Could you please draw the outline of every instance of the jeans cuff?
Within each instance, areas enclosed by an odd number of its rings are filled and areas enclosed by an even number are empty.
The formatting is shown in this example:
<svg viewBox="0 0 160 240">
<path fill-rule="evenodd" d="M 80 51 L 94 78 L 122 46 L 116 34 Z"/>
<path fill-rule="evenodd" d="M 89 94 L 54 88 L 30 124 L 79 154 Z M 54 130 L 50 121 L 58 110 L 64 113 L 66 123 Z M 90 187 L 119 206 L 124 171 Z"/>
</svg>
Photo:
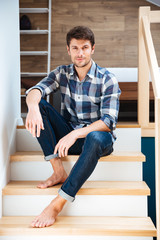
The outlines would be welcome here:
<svg viewBox="0 0 160 240">
<path fill-rule="evenodd" d="M 70 202 L 73 202 L 75 199 L 75 197 L 73 197 L 64 192 L 61 188 L 58 190 L 59 195 L 63 198 Z"/>
<path fill-rule="evenodd" d="M 45 160 L 48 161 L 54 158 L 59 157 L 58 153 L 54 154 L 52 154 L 44 157 Z"/>
</svg>

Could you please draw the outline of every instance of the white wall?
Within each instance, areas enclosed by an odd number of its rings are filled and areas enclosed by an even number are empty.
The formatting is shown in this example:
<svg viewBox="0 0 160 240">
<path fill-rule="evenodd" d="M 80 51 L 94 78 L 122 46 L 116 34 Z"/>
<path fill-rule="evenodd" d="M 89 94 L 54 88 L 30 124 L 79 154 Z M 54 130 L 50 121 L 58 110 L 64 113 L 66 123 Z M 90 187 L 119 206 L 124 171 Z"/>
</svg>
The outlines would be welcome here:
<svg viewBox="0 0 160 240">
<path fill-rule="evenodd" d="M 20 119 L 20 51 L 19 28 L 19 0 L 0 0 L 0 190 L 3 188 L 9 179 L 9 156 L 15 149 L 15 140 L 14 142 L 16 126 L 18 119 Z M 2 212 L 1 209 L 1 194 L 0 197 L 0 217 Z"/>
</svg>

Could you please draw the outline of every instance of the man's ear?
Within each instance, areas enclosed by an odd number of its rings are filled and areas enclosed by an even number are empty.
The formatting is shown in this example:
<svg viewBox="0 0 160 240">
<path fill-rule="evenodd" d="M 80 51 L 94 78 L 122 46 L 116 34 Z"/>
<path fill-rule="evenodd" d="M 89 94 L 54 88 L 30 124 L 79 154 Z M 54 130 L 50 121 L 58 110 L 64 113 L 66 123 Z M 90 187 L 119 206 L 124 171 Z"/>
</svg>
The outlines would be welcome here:
<svg viewBox="0 0 160 240">
<path fill-rule="evenodd" d="M 95 48 L 95 43 L 92 48 L 91 54 L 94 54 Z"/>
<path fill-rule="evenodd" d="M 67 44 L 67 50 L 69 56 L 70 54 L 70 49 Z"/>
</svg>

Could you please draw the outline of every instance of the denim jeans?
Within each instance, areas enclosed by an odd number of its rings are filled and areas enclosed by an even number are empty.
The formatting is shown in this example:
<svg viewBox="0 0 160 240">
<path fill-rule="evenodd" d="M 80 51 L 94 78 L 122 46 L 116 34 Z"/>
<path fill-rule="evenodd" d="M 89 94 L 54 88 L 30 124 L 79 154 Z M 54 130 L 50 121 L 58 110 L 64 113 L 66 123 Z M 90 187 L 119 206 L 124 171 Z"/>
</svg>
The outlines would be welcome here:
<svg viewBox="0 0 160 240">
<path fill-rule="evenodd" d="M 89 177 L 95 168 L 97 164 L 100 157 L 111 154 L 113 150 L 113 145 L 112 136 L 109 132 L 96 131 L 91 132 L 84 138 L 77 139 L 73 146 L 71 146 L 69 150 L 69 154 L 73 155 L 80 155 L 78 159 L 74 165 L 68 177 L 61 187 L 58 192 L 63 198 L 71 202 L 74 201 L 76 194 L 83 184 Z M 55 146 L 60 139 L 69 133 L 74 130 L 68 122 L 48 103 L 43 99 L 39 103 L 40 110 L 42 117 L 44 125 L 44 130 L 41 130 L 40 137 L 37 138 L 40 144 L 44 154 L 45 160 L 49 160 L 56 157 L 53 153 Z"/>
</svg>

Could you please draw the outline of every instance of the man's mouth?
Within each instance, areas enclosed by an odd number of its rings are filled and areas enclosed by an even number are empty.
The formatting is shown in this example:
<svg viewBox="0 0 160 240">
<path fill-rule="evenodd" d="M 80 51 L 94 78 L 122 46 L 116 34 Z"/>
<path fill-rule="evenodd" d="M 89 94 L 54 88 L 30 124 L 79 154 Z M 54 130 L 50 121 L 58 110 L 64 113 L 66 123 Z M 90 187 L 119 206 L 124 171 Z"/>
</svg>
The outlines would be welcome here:
<svg viewBox="0 0 160 240">
<path fill-rule="evenodd" d="M 79 61 L 85 60 L 82 58 L 77 58 L 78 62 Z"/>
</svg>

